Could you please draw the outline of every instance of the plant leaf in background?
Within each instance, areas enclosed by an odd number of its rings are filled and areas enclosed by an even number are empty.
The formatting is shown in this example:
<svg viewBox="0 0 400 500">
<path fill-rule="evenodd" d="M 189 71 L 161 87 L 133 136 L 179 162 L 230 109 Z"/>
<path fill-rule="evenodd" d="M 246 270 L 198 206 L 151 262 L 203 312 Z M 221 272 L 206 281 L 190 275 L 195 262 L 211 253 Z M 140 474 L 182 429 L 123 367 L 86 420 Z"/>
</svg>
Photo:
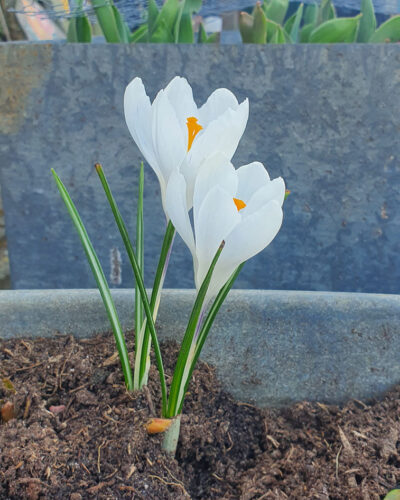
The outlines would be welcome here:
<svg viewBox="0 0 400 500">
<path fill-rule="evenodd" d="M 121 43 L 129 43 L 130 37 L 130 31 L 128 26 L 123 18 L 122 14 L 120 12 L 115 6 L 116 5 L 112 5 L 112 9 L 114 16 L 119 35 Z"/>
<path fill-rule="evenodd" d="M 298 8 L 296 12 L 287 20 L 284 26 L 285 31 L 287 32 L 291 39 L 293 43 L 297 43 L 299 35 L 299 30 L 301 21 L 303 14 L 304 3 L 301 3 Z"/>
<path fill-rule="evenodd" d="M 111 0 L 92 0 L 92 4 L 99 24 L 105 38 L 108 43 L 120 43 L 122 42 L 116 19 L 114 14 L 113 5 Z"/>
<path fill-rule="evenodd" d="M 368 42 L 375 31 L 376 27 L 376 20 L 372 0 L 361 0 L 361 10 L 362 16 L 360 22 L 358 34 L 357 38 L 357 42 Z"/>
<path fill-rule="evenodd" d="M 289 0 L 268 0 L 263 3 L 262 7 L 268 20 L 274 21 L 275 23 L 282 24 L 286 15 L 287 10 L 289 5 Z"/>
<path fill-rule="evenodd" d="M 92 29 L 89 21 L 86 15 L 80 16 L 71 18 L 68 25 L 67 38 L 67 42 L 80 43 L 90 43 L 92 38 Z"/>
<path fill-rule="evenodd" d="M 317 17 L 315 27 L 319 26 L 320 24 L 324 23 L 329 20 L 336 18 L 336 14 L 334 6 L 331 0 L 321 0 L 321 3 L 318 9 Z"/>
<path fill-rule="evenodd" d="M 314 3 L 307 5 L 305 9 L 304 10 L 304 25 L 310 24 L 314 25 L 316 22 L 318 14 L 318 5 Z"/>
<path fill-rule="evenodd" d="M 356 40 L 361 14 L 352 18 L 337 18 L 324 22 L 311 32 L 309 40 L 310 43 L 351 43 Z"/>
<path fill-rule="evenodd" d="M 291 39 L 282 26 L 279 24 L 267 19 L 267 43 L 278 44 L 291 43 Z"/>
<path fill-rule="evenodd" d="M 368 41 L 371 43 L 377 43 L 400 42 L 400 15 L 396 15 L 389 19 L 378 28 Z"/>
</svg>

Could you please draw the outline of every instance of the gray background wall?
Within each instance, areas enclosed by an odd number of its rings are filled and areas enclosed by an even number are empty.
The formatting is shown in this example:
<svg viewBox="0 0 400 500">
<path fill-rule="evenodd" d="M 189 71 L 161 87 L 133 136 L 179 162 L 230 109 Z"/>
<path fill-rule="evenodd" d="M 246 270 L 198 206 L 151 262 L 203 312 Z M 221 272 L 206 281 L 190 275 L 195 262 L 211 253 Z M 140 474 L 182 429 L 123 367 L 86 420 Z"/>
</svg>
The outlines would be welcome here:
<svg viewBox="0 0 400 500">
<path fill-rule="evenodd" d="M 236 166 L 255 160 L 264 161 L 272 177 L 283 175 L 292 194 L 286 202 L 283 228 L 274 242 L 263 253 L 247 263 L 236 284 L 243 288 L 255 288 L 400 293 L 400 166 L 399 162 L 400 100 L 400 49 L 399 45 L 269 46 L 113 46 L 0 44 L 0 182 L 2 187 L 13 287 L 18 288 L 64 288 L 93 287 L 94 282 L 79 242 L 50 175 L 53 166 L 62 178 L 81 212 L 107 274 L 110 274 L 110 250 L 120 248 L 122 256 L 122 287 L 132 286 L 133 277 L 93 166 L 97 160 L 102 164 L 133 235 L 138 168 L 141 157 L 126 128 L 123 116 L 123 93 L 126 85 L 134 76 L 141 76 L 151 97 L 177 73 L 189 79 L 199 105 L 216 87 L 227 86 L 241 99 L 250 98 L 250 117 L 246 132 L 235 157 Z M 151 169 L 147 167 L 145 183 L 145 214 L 146 282 L 150 286 L 163 232 L 163 217 L 159 197 L 159 188 Z M 178 238 L 166 282 L 166 287 L 193 287 L 190 253 Z"/>
</svg>

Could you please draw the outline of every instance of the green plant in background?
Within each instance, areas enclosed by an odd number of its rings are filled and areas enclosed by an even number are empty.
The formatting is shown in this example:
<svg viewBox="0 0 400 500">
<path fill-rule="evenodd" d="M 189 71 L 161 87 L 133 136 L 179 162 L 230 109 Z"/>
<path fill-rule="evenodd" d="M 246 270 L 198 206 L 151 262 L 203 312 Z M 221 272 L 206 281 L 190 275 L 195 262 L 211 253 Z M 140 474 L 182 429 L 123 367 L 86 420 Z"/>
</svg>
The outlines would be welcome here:
<svg viewBox="0 0 400 500">
<path fill-rule="evenodd" d="M 256 43 L 260 44 L 269 43 L 275 44 L 290 43 L 346 43 L 363 42 L 376 43 L 400 41 L 400 15 L 394 16 L 388 20 L 376 30 L 376 20 L 372 0 L 362 0 L 360 14 L 354 17 L 342 18 L 336 17 L 336 12 L 332 0 L 322 0 L 320 4 L 300 5 L 295 13 L 285 20 L 290 0 L 265 0 L 256 4 L 251 15 L 245 12 L 240 12 L 239 25 L 243 43 Z"/>
<path fill-rule="evenodd" d="M 122 15 L 112 0 L 92 0 L 94 11 L 101 31 L 106 41 L 110 43 L 195 43 L 195 36 L 192 23 L 192 15 L 201 8 L 202 0 L 166 0 L 160 10 L 154 0 L 148 0 L 147 21 L 135 30 L 131 32 Z M 86 43 L 91 41 L 91 27 L 87 14 L 82 11 L 82 0 L 81 0 L 70 21 L 67 38 L 68 42 L 79 42 Z M 208 36 L 201 24 L 196 42 L 201 43 L 216 42 L 216 33 Z"/>
</svg>

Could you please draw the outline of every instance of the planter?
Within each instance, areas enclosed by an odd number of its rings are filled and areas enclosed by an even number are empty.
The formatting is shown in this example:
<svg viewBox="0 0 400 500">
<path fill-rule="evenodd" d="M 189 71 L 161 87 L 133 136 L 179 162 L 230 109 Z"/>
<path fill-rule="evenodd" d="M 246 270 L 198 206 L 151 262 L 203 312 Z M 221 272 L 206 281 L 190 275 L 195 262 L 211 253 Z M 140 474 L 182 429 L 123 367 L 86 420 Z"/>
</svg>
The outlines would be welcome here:
<svg viewBox="0 0 400 500">
<path fill-rule="evenodd" d="M 3 378 L 0 388 L 0 405 L 3 417 L 4 401 L 14 401 L 15 418 L 0 425 L 0 496 L 7 498 L 49 499 L 61 496 L 73 500 L 88 498 L 196 498 L 254 500 L 268 494 L 272 498 L 380 498 L 398 482 L 398 419 L 400 392 L 398 387 L 378 404 L 351 400 L 342 408 L 325 404 L 355 398 L 377 397 L 400 379 L 398 359 L 400 296 L 340 293 L 233 291 L 225 302 L 205 347 L 203 358 L 216 366 L 216 373 L 202 362 L 194 374 L 184 408 L 181 436 L 176 459 L 165 456 L 160 450 L 161 436 L 146 436 L 144 423 L 158 412 L 157 374 L 151 370 L 148 392 L 128 394 L 125 390 L 112 336 L 89 338 L 95 334 L 108 332 L 109 327 L 98 292 L 93 290 L 70 290 L 24 291 L 0 291 L 0 373 Z M 193 291 L 165 290 L 158 321 L 161 339 L 178 340 L 194 297 Z M 114 296 L 124 330 L 131 328 L 133 290 L 114 290 Z M 164 343 L 166 374 L 171 373 L 176 351 Z M 278 410 L 261 410 L 254 406 L 280 406 L 306 398 L 317 403 L 303 402 Z M 220 390 L 216 376 L 237 401 Z M 127 333 L 128 349 L 132 349 L 133 335 Z M 74 333 L 79 339 L 58 335 Z M 32 341 L 17 338 L 35 337 Z"/>
<path fill-rule="evenodd" d="M 302 400 L 341 403 L 353 398 L 360 399 L 378 397 L 400 380 L 400 365 L 398 358 L 400 343 L 400 296 L 367 294 L 268 291 L 242 291 L 231 291 L 219 315 L 204 348 L 202 358 L 216 367 L 217 376 L 223 387 L 237 399 L 261 407 L 280 406 Z M 83 338 L 111 330 L 99 294 L 96 290 L 52 290 L 48 291 L 0 291 L 0 337 L 4 339 L 29 336 L 52 337 L 57 333 L 70 334 Z M 160 338 L 180 341 L 194 300 L 194 291 L 167 290 L 163 294 L 158 320 Z M 131 329 L 133 325 L 133 290 L 115 290 L 114 294 L 123 329 Z"/>
<path fill-rule="evenodd" d="M 199 103 L 215 88 L 226 85 L 241 99 L 249 96 L 251 109 L 248 127 L 236 155 L 235 164 L 240 165 L 256 159 L 264 161 L 272 177 L 283 175 L 292 194 L 286 202 L 284 225 L 273 245 L 246 265 L 246 271 L 238 279 L 238 287 L 388 293 L 400 293 L 400 262 L 398 221 L 400 208 L 397 130 L 400 118 L 393 105 L 400 97 L 397 72 L 400 50 L 399 44 L 316 46 L 157 46 L 33 45 L 7 43 L 0 46 L 0 65 L 2 69 L 2 92 L 0 96 L 0 182 L 3 194 L 13 288 L 93 288 L 94 282 L 78 241 L 50 174 L 50 167 L 55 167 L 76 202 L 108 275 L 117 276 L 121 287 L 132 286 L 132 276 L 114 223 L 92 165 L 98 160 L 102 163 L 130 230 L 134 234 L 132 209 L 137 191 L 138 166 L 141 159 L 124 123 L 122 103 L 124 87 L 135 75 L 141 75 L 152 96 L 178 72 L 189 78 Z M 145 257 L 145 269 L 155 269 L 162 236 L 162 217 L 158 184 L 150 169 L 146 169 L 145 190 L 145 249 L 152 249 Z M 166 282 L 166 287 L 193 287 L 191 257 L 178 238 Z M 111 269 L 110 254 L 116 248 L 122 251 L 121 269 Z"/>
</svg>

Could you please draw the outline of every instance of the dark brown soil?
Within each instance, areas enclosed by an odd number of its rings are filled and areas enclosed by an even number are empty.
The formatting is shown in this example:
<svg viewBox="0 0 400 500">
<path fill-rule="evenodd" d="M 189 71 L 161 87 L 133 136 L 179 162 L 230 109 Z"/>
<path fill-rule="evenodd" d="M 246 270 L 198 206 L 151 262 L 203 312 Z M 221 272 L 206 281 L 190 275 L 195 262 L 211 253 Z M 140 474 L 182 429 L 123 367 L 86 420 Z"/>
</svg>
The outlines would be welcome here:
<svg viewBox="0 0 400 500">
<path fill-rule="evenodd" d="M 147 499 L 306 499 L 379 499 L 400 480 L 399 434 L 400 430 L 400 388 L 395 389 L 381 402 L 366 403 L 352 401 L 343 408 L 316 403 L 299 403 L 288 409 L 262 411 L 244 403 L 236 402 L 219 388 L 212 368 L 202 362 L 195 372 L 185 406 L 176 461 L 160 452 L 161 437 L 146 435 L 145 424 L 159 405 L 158 376 L 152 367 L 148 393 L 131 394 L 125 390 L 112 336 L 81 341 L 61 336 L 54 339 L 0 341 L 0 407 L 14 403 L 16 418 L 0 424 L 0 499 L 7 499 Z M 176 346 L 164 345 L 166 373 L 170 375 L 176 354 Z"/>
</svg>

